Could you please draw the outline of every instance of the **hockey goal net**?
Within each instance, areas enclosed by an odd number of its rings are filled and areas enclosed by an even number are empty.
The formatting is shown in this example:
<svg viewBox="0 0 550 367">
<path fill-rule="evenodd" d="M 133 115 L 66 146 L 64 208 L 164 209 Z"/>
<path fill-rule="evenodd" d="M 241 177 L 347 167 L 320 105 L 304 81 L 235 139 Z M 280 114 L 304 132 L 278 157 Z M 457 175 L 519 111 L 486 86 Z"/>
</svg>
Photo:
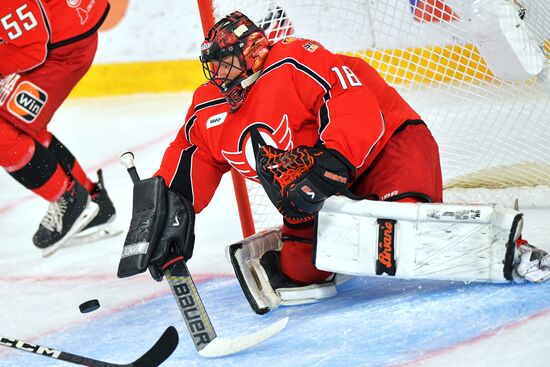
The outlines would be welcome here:
<svg viewBox="0 0 550 367">
<path fill-rule="evenodd" d="M 431 129 L 440 147 L 446 201 L 501 201 L 508 206 L 517 197 L 524 194 L 522 205 L 548 204 L 550 181 L 550 83 L 548 74 L 550 45 L 550 2 L 546 0 L 233 0 L 199 0 L 203 27 L 209 27 L 216 20 L 235 10 L 240 10 L 265 28 L 273 40 L 278 40 L 293 32 L 293 36 L 315 39 L 332 51 L 349 54 L 363 58 L 377 69 L 389 84 L 395 87 L 420 114 Z M 246 182 L 255 230 L 280 224 L 280 218 L 258 184 Z M 492 194 L 502 194 L 499 199 Z"/>
</svg>

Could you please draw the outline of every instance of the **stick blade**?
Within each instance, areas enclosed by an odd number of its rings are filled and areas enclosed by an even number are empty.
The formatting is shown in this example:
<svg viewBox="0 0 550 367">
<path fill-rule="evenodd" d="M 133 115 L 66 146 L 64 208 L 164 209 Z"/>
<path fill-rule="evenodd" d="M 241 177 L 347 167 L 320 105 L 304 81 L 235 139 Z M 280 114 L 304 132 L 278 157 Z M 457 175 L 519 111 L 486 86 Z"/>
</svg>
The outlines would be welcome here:
<svg viewBox="0 0 550 367">
<path fill-rule="evenodd" d="M 175 350 L 179 342 L 179 336 L 177 330 L 173 326 L 169 326 L 166 330 L 153 346 L 142 356 L 130 365 L 133 367 L 156 367 L 163 363 Z"/>
<path fill-rule="evenodd" d="M 286 327 L 289 318 L 285 317 L 277 322 L 263 329 L 261 329 L 253 333 L 236 337 L 223 338 L 217 337 L 210 342 L 206 347 L 199 351 L 200 355 L 207 358 L 215 358 L 230 355 L 244 350 L 259 344 L 278 333 Z"/>
</svg>

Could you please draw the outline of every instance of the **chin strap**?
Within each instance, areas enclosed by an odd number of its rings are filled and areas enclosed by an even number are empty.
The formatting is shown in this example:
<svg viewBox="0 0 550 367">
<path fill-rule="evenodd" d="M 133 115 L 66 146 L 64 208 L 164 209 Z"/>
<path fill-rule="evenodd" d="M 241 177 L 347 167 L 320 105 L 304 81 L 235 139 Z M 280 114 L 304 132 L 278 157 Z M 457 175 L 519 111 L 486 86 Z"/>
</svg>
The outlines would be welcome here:
<svg viewBox="0 0 550 367">
<path fill-rule="evenodd" d="M 244 89 L 252 85 L 259 77 L 261 73 L 261 71 L 259 71 L 254 73 L 242 81 L 241 80 L 241 85 L 243 89 Z"/>
</svg>

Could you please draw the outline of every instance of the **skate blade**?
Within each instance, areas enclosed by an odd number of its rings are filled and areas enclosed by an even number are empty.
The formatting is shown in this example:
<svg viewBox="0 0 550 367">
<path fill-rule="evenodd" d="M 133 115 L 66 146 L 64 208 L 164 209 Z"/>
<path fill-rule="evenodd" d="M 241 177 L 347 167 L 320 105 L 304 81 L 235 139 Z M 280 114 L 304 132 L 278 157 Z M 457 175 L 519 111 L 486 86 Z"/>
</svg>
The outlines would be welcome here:
<svg viewBox="0 0 550 367">
<path fill-rule="evenodd" d="M 123 230 L 118 228 L 114 228 L 107 223 L 101 226 L 95 228 L 91 228 L 85 231 L 76 234 L 70 238 L 65 247 L 71 246 L 75 246 L 94 242 L 106 239 L 117 236 L 123 233 Z"/>
<path fill-rule="evenodd" d="M 99 207 L 95 202 L 90 201 L 73 226 L 67 233 L 64 237 L 54 244 L 42 250 L 42 257 L 47 257 L 51 255 L 66 244 L 70 239 L 73 235 L 89 224 L 95 217 L 99 211 Z"/>
</svg>

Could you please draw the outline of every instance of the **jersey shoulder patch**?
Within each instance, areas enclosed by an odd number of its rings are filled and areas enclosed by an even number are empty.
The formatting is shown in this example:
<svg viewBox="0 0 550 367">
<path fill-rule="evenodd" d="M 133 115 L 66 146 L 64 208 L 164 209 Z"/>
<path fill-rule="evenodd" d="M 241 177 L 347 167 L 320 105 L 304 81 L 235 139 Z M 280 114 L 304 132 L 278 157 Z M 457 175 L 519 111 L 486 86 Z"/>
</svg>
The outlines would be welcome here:
<svg viewBox="0 0 550 367">
<path fill-rule="evenodd" d="M 315 41 L 309 40 L 302 46 L 308 51 L 312 53 L 316 51 L 321 45 Z"/>
<path fill-rule="evenodd" d="M 208 129 L 217 126 L 221 125 L 225 120 L 228 114 L 227 110 L 226 112 L 219 113 L 212 116 L 207 119 L 206 124 L 206 128 Z"/>
</svg>

